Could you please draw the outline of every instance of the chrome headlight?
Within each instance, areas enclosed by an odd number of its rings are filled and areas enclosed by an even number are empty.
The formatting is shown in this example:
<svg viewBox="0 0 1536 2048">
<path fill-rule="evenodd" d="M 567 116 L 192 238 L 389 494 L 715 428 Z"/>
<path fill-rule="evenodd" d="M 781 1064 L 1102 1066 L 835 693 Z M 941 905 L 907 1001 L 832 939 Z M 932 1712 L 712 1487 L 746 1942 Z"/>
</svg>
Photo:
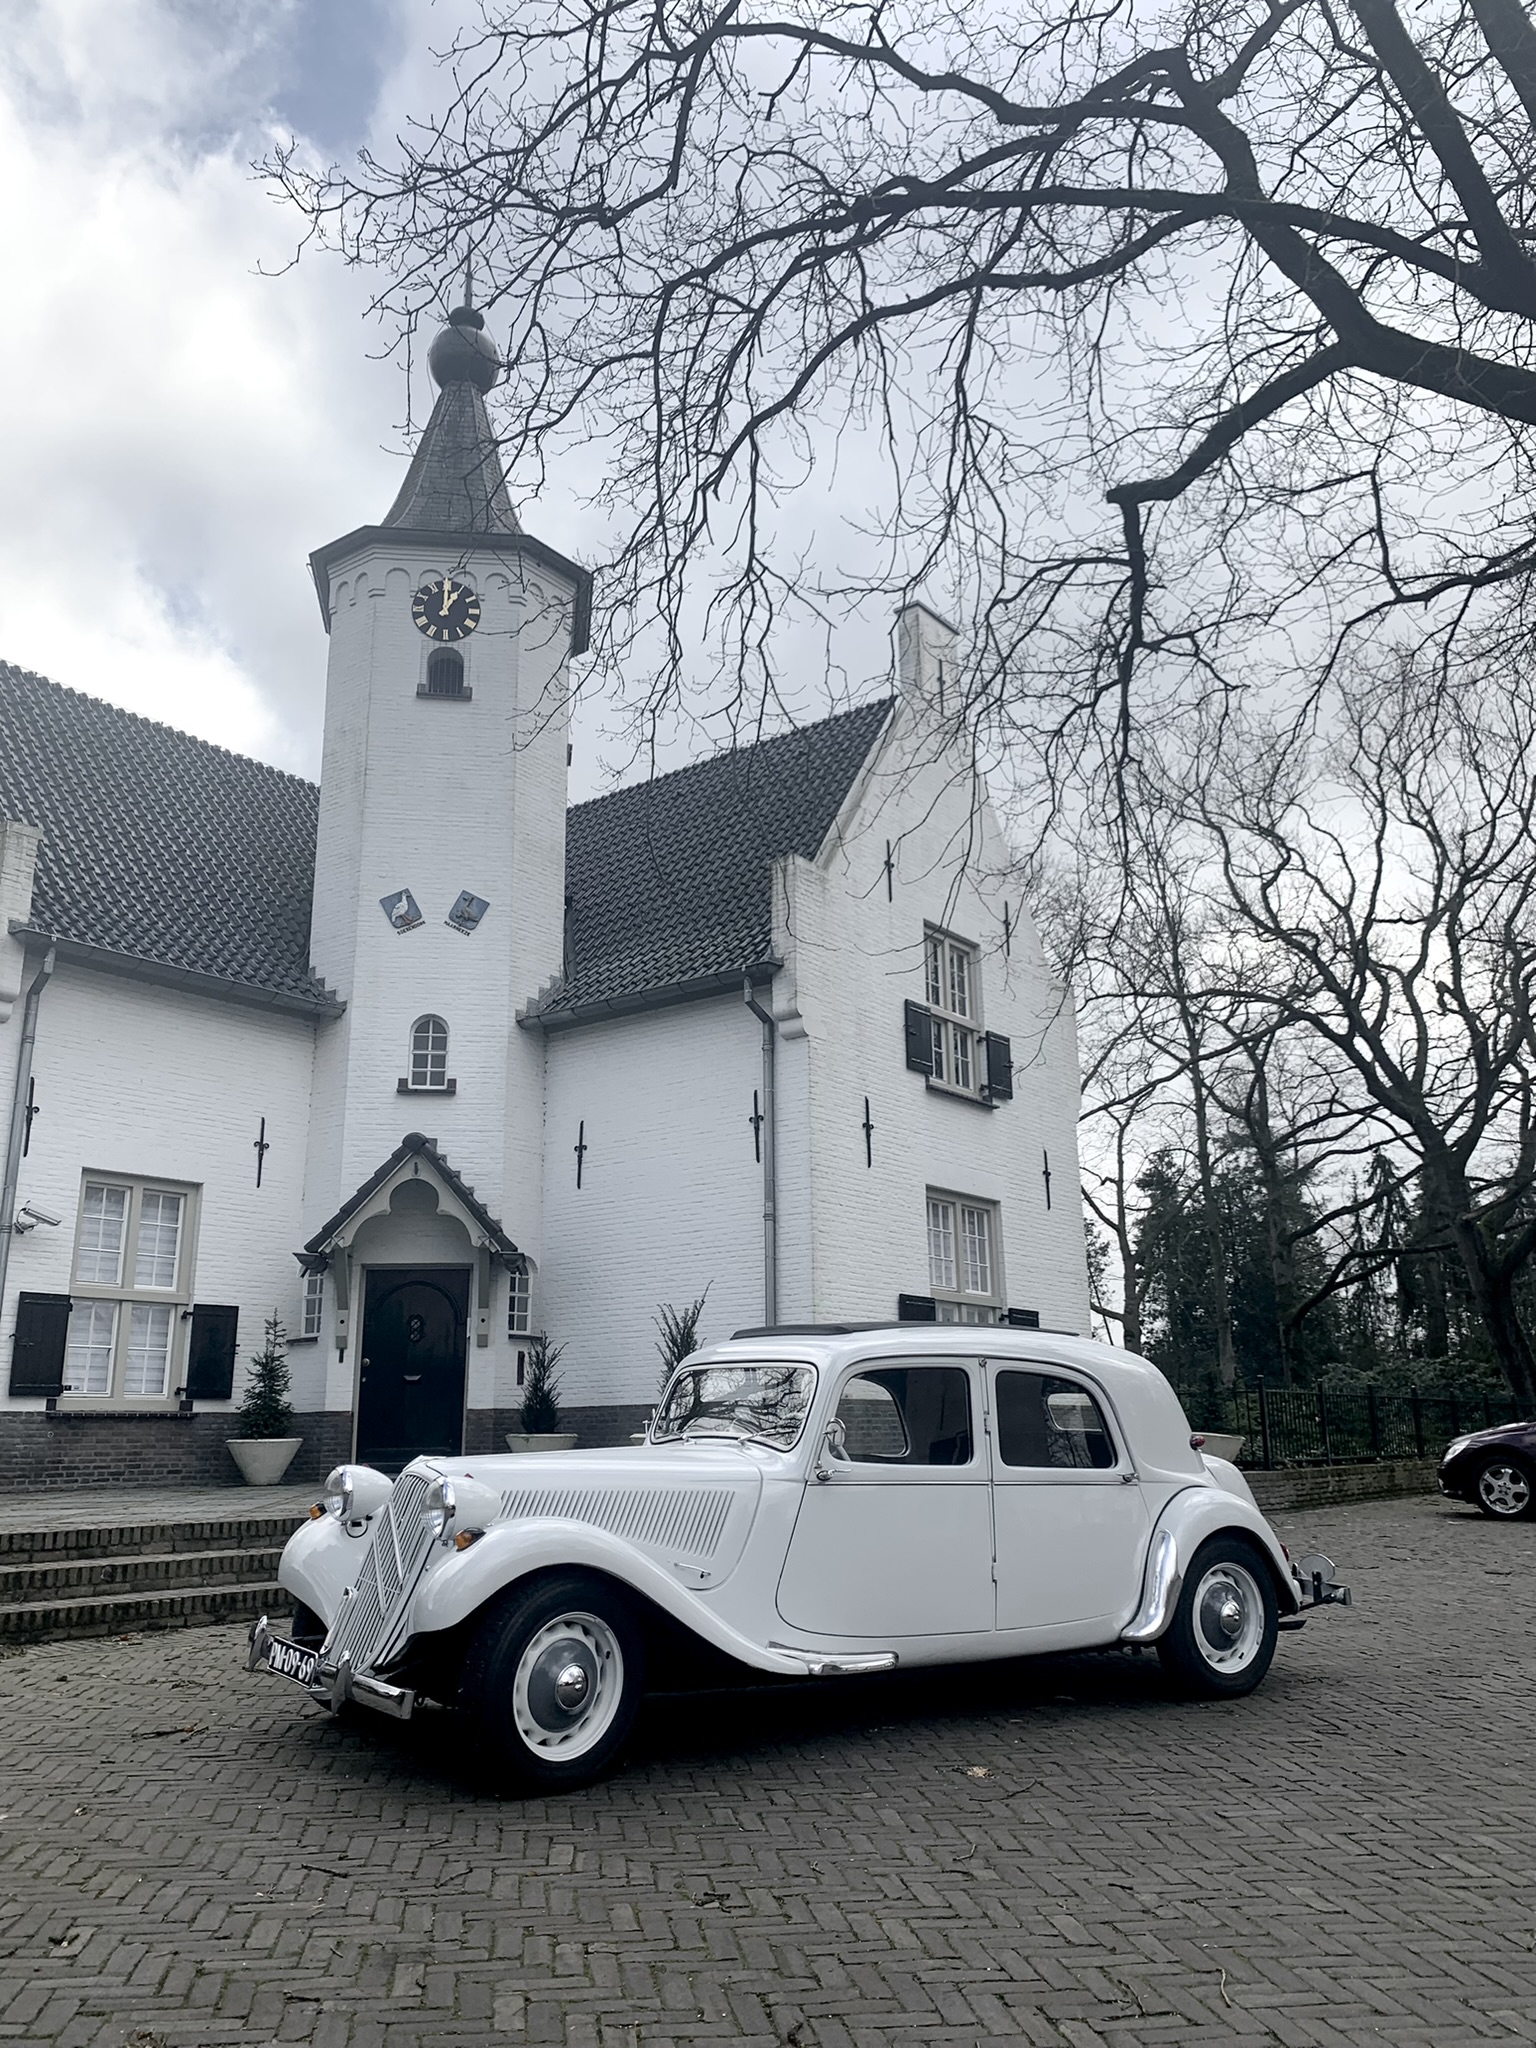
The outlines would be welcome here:
<svg viewBox="0 0 1536 2048">
<path fill-rule="evenodd" d="M 345 1521 L 351 1518 L 356 1490 L 356 1467 L 343 1465 L 333 1469 L 324 1482 L 322 1501 L 327 1512 L 339 1520 Z"/>
<path fill-rule="evenodd" d="M 437 1478 L 429 1484 L 421 1512 L 424 1526 L 434 1540 L 447 1543 L 451 1538 L 457 1505 L 453 1483 L 445 1478 Z"/>
</svg>

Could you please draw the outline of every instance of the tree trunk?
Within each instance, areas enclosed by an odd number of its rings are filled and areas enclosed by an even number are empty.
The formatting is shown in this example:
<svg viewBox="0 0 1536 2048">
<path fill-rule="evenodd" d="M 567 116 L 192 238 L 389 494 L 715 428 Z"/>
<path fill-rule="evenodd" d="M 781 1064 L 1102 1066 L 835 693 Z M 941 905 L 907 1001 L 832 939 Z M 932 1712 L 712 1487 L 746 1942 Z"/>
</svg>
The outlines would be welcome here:
<svg viewBox="0 0 1536 2048">
<path fill-rule="evenodd" d="M 1234 1388 L 1237 1376 L 1230 1300 L 1209 1136 L 1208 1106 L 1201 1057 L 1187 1010 L 1184 1017 L 1192 1086 L 1197 1162 L 1200 1183 L 1203 1217 L 1208 1249 L 1210 1300 L 1215 1323 L 1218 1373 L 1223 1388 Z"/>
<path fill-rule="evenodd" d="M 1523 1412 L 1536 1418 L 1536 1356 L 1521 1324 L 1515 1303 L 1514 1274 L 1492 1256 L 1483 1232 L 1473 1218 L 1463 1214 L 1456 1217 L 1453 1228 L 1474 1303 L 1487 1330 L 1499 1364 Z"/>
</svg>

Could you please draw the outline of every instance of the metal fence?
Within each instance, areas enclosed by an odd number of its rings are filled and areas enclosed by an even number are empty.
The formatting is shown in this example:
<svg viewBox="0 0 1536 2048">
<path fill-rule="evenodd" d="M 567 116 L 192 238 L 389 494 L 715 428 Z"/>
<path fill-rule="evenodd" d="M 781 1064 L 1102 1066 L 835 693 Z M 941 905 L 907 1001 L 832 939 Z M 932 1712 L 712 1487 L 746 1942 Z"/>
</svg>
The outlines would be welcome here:
<svg viewBox="0 0 1536 2048">
<path fill-rule="evenodd" d="M 1255 1385 L 1183 1395 L 1185 1408 L 1196 1431 L 1233 1433 L 1244 1437 L 1241 1462 L 1267 1469 L 1282 1466 L 1436 1456 L 1458 1434 L 1524 1419 L 1511 1393 L 1390 1391 L 1371 1384 L 1347 1387 L 1281 1388 L 1260 1381 Z"/>
</svg>

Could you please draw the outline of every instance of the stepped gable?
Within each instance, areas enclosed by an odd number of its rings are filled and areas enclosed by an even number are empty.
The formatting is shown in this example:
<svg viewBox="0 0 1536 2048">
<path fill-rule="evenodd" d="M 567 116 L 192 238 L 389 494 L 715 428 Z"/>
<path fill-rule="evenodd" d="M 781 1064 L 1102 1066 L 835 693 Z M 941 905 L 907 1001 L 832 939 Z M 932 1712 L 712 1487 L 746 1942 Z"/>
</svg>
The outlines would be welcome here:
<svg viewBox="0 0 1536 2048">
<path fill-rule="evenodd" d="M 150 962 L 329 1011 L 336 1000 L 310 971 L 308 953 L 318 790 L 303 780 L 0 662 L 0 815 L 42 830 L 30 923 L 31 928 L 138 961 Z"/>
<path fill-rule="evenodd" d="M 724 754 L 571 808 L 567 826 L 568 945 L 565 977 L 536 1008 L 540 1022 L 556 1022 L 563 1013 L 609 1004 L 766 963 L 771 958 L 773 862 L 789 854 L 814 858 L 886 723 L 893 700 L 888 697 L 779 736 Z"/>
</svg>

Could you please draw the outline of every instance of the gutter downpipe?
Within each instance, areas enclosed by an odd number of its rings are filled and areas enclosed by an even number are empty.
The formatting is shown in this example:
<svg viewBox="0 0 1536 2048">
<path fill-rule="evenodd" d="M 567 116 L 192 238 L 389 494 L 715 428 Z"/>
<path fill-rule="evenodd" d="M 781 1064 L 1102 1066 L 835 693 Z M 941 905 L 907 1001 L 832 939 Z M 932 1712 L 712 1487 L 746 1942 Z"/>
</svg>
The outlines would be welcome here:
<svg viewBox="0 0 1536 2048">
<path fill-rule="evenodd" d="M 743 997 L 746 1006 L 761 1022 L 763 1029 L 763 1146 L 762 1155 L 764 1190 L 763 1212 L 764 1228 L 764 1324 L 771 1326 L 777 1323 L 777 1186 L 776 1163 L 776 1101 L 775 1082 L 777 1029 L 772 1013 L 756 999 L 750 977 L 743 976 Z"/>
<path fill-rule="evenodd" d="M 37 1014 L 43 990 L 56 968 L 56 948 L 50 940 L 45 957 L 28 990 L 24 1005 L 12 1110 L 0 1190 L 0 1305 L 2 1305 L 13 1236 L 14 1209 L 24 1139 L 26 1102 L 36 1036 Z"/>
</svg>

